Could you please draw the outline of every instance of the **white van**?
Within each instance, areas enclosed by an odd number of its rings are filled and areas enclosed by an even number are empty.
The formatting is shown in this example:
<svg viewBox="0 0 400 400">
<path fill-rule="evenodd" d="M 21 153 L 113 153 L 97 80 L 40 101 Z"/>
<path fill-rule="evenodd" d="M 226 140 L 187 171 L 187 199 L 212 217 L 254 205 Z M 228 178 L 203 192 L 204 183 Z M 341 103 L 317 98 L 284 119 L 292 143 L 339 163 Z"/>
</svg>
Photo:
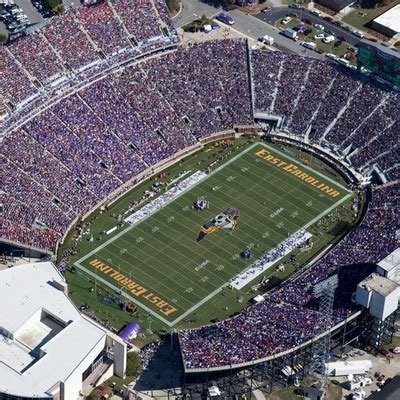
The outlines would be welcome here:
<svg viewBox="0 0 400 400">
<path fill-rule="evenodd" d="M 274 38 L 270 36 L 266 35 L 265 35 L 259 38 L 260 43 L 261 42 L 268 45 L 273 45 L 274 43 Z"/>
<path fill-rule="evenodd" d="M 316 43 L 312 42 L 304 42 L 303 45 L 305 47 L 312 50 L 315 50 L 317 47 Z"/>
<path fill-rule="evenodd" d="M 348 66 L 350 64 L 349 61 L 343 58 L 341 58 L 337 61 L 340 63 L 346 66 Z"/>
<path fill-rule="evenodd" d="M 310 14 L 320 17 L 321 16 L 321 12 L 315 9 L 313 10 L 312 11 L 311 9 Z"/>
</svg>

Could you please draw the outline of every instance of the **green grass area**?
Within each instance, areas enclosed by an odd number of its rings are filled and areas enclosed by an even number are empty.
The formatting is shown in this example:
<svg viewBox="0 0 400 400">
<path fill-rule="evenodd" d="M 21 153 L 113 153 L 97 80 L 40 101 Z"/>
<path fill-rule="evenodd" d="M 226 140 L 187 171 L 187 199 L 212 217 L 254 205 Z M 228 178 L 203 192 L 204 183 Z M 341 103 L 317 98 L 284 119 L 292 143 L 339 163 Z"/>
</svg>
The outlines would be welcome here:
<svg viewBox="0 0 400 400">
<path fill-rule="evenodd" d="M 85 269 L 99 280 L 103 279 L 115 290 L 119 289 L 129 294 L 131 301 L 138 303 L 156 318 L 171 326 L 199 307 L 203 300 L 215 297 L 230 280 L 263 254 L 273 249 L 284 240 L 302 227 L 310 225 L 329 209 L 333 208 L 349 194 L 345 189 L 305 168 L 285 154 L 260 144 L 249 148 L 236 158 L 211 174 L 203 181 L 136 225 L 123 228 L 118 236 L 109 240 L 79 260 L 76 265 Z M 261 155 L 273 157 L 285 165 L 295 165 L 335 191 L 329 195 L 316 187 L 261 157 Z M 209 226 L 205 237 L 199 241 L 199 228 L 220 215 L 229 229 L 220 228 L 214 222 Z M 198 198 L 206 198 L 210 204 L 208 209 L 201 211 L 194 209 L 193 204 Z M 252 260 L 246 260 L 239 255 L 246 248 L 252 248 L 254 255 Z M 239 219 L 222 214 L 225 209 L 233 209 L 235 215 L 240 214 Z M 233 290 L 235 296 L 240 296 L 240 291 Z"/>
<path fill-rule="evenodd" d="M 285 5 L 289 5 L 296 4 L 303 5 L 305 9 L 306 7 L 307 9 L 307 1 L 303 0 L 282 0 L 282 4 Z"/>
<path fill-rule="evenodd" d="M 352 46 L 348 43 L 344 41 L 341 41 L 336 38 L 336 40 L 330 43 L 326 44 L 320 39 L 314 39 L 314 36 L 318 34 L 325 33 L 317 29 L 312 25 L 307 24 L 299 19 L 291 17 L 292 19 L 288 24 L 284 25 L 280 22 L 277 25 L 279 29 L 292 29 L 301 23 L 304 24 L 307 29 L 311 29 L 311 31 L 308 35 L 304 35 L 301 31 L 298 34 L 299 41 L 314 42 L 322 53 L 330 53 L 334 54 L 340 58 L 347 54 L 350 58 L 351 50 Z M 356 56 L 349 60 L 352 64 L 356 64 Z"/>
<path fill-rule="evenodd" d="M 393 339 L 391 343 L 383 346 L 386 350 L 391 350 L 397 347 L 400 347 L 400 336 L 393 336 Z"/>
<path fill-rule="evenodd" d="M 263 275 L 270 280 L 255 291 L 248 286 L 239 291 L 226 287 L 205 303 L 176 324 L 175 328 L 193 327 L 227 318 L 238 312 L 258 293 L 262 293 L 283 281 L 327 246 L 337 240 L 354 222 L 354 217 L 351 211 L 351 197 L 339 207 L 308 228 L 313 235 L 313 247 L 305 251 L 295 250 L 280 261 L 286 266 L 284 272 L 278 272 L 272 267 Z M 101 233 L 116 225 L 118 215 L 126 211 L 133 201 L 143 197 L 143 192 L 156 182 L 171 182 L 185 171 L 205 170 L 211 164 L 216 168 L 240 153 L 254 143 L 254 138 L 243 138 L 231 142 L 221 141 L 207 145 L 204 149 L 188 157 L 165 170 L 167 177 L 156 176 L 133 189 L 125 196 L 103 212 L 96 211 L 87 221 L 72 232 L 62 247 L 59 256 L 71 246 L 75 246 L 75 253 L 70 260 L 70 265 L 122 230 L 123 228 L 108 236 Z M 76 269 L 75 273 L 66 272 L 70 295 L 77 306 L 88 303 L 90 312 L 102 321 L 118 329 L 133 320 L 139 323 L 144 329 L 144 335 L 135 342 L 141 346 L 156 339 L 156 335 L 149 332 L 148 328 L 155 332 L 169 328 L 157 318 L 139 306 L 135 316 L 119 305 L 123 300 L 119 285 L 117 290 L 111 289 L 83 271 Z M 249 229 L 247 220 L 242 218 L 259 197 L 257 193 L 250 198 L 249 205 L 245 204 L 241 214 L 238 228 L 232 234 L 220 231 L 209 235 L 198 244 L 212 247 L 208 251 L 213 254 L 216 248 L 234 239 L 238 246 L 234 253 L 243 250 L 243 244 L 257 243 L 252 238 L 251 243 L 248 235 L 241 237 L 240 233 Z M 225 200 L 220 206 L 212 200 L 210 208 L 206 214 L 189 209 L 189 213 L 194 213 L 195 219 L 186 227 L 187 218 L 182 215 L 180 224 L 185 220 L 185 229 L 190 232 L 191 245 L 196 245 L 195 241 L 200 225 L 220 212 L 233 201 L 238 190 L 245 191 L 242 186 L 230 189 L 224 195 Z M 343 185 L 344 181 L 339 174 L 317 158 L 296 149 L 279 146 L 279 150 L 296 159 L 302 169 L 306 165 Z M 272 189 L 266 171 L 274 165 L 264 165 L 265 175 L 258 178 L 258 186 L 263 186 L 261 193 L 267 193 L 266 198 L 272 200 L 266 204 L 258 204 L 259 212 L 265 207 L 270 211 L 273 207 L 272 201 L 276 196 L 285 197 L 281 187 L 275 188 L 276 182 Z M 222 277 L 228 278 L 244 267 L 243 260 L 230 260 L 228 255 L 227 269 Z M 91 244 L 86 235 L 79 241 L 73 240 L 79 231 L 89 228 L 95 239 Z M 148 268 L 147 267 L 126 270 L 134 280 L 134 271 Z M 264 244 L 259 243 L 259 247 L 255 249 L 257 254 L 262 251 Z M 257 172 L 261 162 L 254 162 L 254 167 Z M 296 207 L 302 205 L 295 195 Z M 136 241 L 131 244 L 133 250 L 137 246 Z M 268 239 L 268 246 L 273 246 L 272 240 Z M 231 166 L 239 170 L 235 161 Z M 180 213 L 185 214 L 182 210 L 186 206 L 181 206 Z M 207 289 L 203 283 L 202 293 Z M 174 285 L 175 290 L 179 291 L 179 287 Z M 233 242 L 228 244 L 232 250 Z M 190 197 L 189 208 L 193 201 Z M 277 146 L 271 145 L 274 151 Z M 274 197 L 269 194 L 274 191 Z M 255 281 L 260 282 L 261 277 Z"/>
<path fill-rule="evenodd" d="M 364 8 L 356 9 L 345 16 L 342 21 L 360 30 L 367 31 L 373 33 L 376 32 L 368 28 L 367 24 L 381 14 L 391 8 L 395 5 L 400 3 L 400 0 L 386 1 L 388 2 L 384 6 L 372 9 L 368 9 Z"/>
</svg>

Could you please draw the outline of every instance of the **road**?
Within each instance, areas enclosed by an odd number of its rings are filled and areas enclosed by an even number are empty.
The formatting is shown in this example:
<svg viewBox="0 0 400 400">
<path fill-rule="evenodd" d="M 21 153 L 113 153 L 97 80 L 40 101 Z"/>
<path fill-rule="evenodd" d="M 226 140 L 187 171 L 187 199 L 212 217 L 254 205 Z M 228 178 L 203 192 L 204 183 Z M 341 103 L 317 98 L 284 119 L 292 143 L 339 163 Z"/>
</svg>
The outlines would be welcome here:
<svg viewBox="0 0 400 400">
<path fill-rule="evenodd" d="M 204 14 L 208 17 L 210 17 L 216 14 L 222 10 L 223 5 L 220 1 L 216 0 L 181 0 L 182 8 L 181 12 L 173 20 L 176 27 L 181 27 L 185 25 L 191 21 L 200 17 Z"/>
<path fill-rule="evenodd" d="M 280 8 L 275 8 L 266 13 L 261 13 L 256 15 L 256 19 L 257 18 L 271 25 L 274 25 L 276 21 L 283 18 L 290 13 L 296 13 L 300 19 L 306 19 L 310 20 L 314 24 L 318 23 L 322 25 L 332 31 L 336 37 L 343 37 L 346 42 L 354 46 L 360 41 L 360 39 L 344 29 L 332 23 L 314 15 L 308 10 L 288 8 L 289 7 L 278 7 Z"/>
<path fill-rule="evenodd" d="M 262 36 L 267 35 L 273 37 L 275 41 L 274 46 L 282 50 L 316 58 L 323 59 L 324 56 L 305 48 L 298 43 L 281 35 L 276 28 L 254 16 L 245 14 L 237 10 L 232 10 L 227 13 L 235 20 L 235 24 L 231 27 L 246 35 L 256 39 Z"/>
</svg>

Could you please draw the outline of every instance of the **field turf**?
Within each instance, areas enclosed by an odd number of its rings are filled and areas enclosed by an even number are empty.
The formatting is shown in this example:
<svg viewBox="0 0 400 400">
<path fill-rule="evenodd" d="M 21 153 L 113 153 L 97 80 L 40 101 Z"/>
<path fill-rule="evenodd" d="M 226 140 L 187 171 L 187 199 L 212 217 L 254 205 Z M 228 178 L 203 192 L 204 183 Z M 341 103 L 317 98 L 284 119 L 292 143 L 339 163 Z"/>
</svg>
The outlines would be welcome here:
<svg viewBox="0 0 400 400">
<path fill-rule="evenodd" d="M 78 260 L 75 265 L 110 287 L 124 291 L 130 299 L 169 326 L 174 325 L 215 296 L 236 275 L 245 269 L 265 252 L 274 248 L 289 236 L 301 228 L 310 226 L 345 200 L 350 194 L 344 187 L 273 148 L 260 144 L 255 144 L 219 167 L 198 184 L 185 192 L 163 208 L 136 225 L 126 227 L 118 234 Z M 239 223 L 234 230 L 220 229 L 197 242 L 200 227 L 229 207 L 240 211 Z M 209 208 L 201 211 L 195 209 L 192 204 L 201 196 L 209 201 Z M 293 174 L 294 167 L 319 181 L 312 184 Z M 254 254 L 250 260 L 243 259 L 240 254 L 246 247 L 251 247 Z M 331 187 L 330 194 L 318 187 L 324 185 Z M 261 280 L 261 275 L 252 284 Z"/>
</svg>

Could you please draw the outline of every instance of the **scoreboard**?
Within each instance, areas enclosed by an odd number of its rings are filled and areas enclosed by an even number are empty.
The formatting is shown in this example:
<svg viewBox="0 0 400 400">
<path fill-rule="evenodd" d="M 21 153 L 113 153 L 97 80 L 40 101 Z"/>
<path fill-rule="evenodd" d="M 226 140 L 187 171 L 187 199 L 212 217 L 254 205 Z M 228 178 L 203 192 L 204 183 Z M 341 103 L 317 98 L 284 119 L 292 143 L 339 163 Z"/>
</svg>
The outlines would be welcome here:
<svg viewBox="0 0 400 400">
<path fill-rule="evenodd" d="M 361 40 L 358 44 L 358 51 L 357 62 L 358 68 L 363 67 L 369 71 L 394 84 L 400 87 L 400 53 L 397 52 L 391 49 L 367 40 Z"/>
</svg>

